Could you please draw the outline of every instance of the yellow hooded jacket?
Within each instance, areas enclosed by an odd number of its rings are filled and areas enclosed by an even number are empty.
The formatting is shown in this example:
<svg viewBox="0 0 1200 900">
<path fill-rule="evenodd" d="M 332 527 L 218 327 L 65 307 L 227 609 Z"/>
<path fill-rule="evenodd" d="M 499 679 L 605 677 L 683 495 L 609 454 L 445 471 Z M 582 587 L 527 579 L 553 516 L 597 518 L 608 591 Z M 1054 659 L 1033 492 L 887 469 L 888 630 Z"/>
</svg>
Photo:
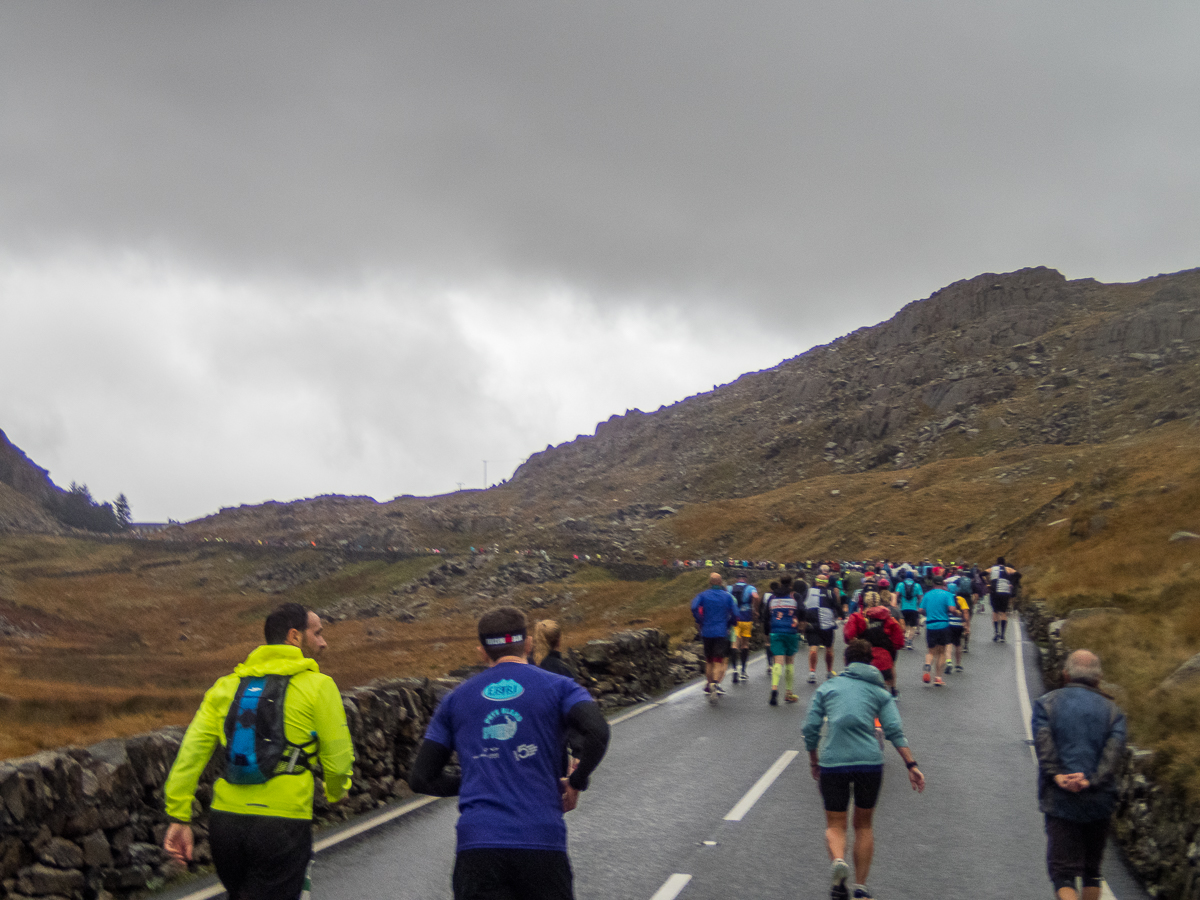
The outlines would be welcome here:
<svg viewBox="0 0 1200 900">
<path fill-rule="evenodd" d="M 192 802 L 200 776 L 218 744 L 225 745 L 224 723 L 242 676 L 292 675 L 284 701 L 284 723 L 286 738 L 301 746 L 317 738 L 319 759 L 323 770 L 326 799 L 332 803 L 344 797 L 351 784 L 353 750 L 342 700 L 334 680 L 320 672 L 316 661 L 304 658 L 299 648 L 288 644 L 270 644 L 257 647 L 233 673 L 218 680 L 206 695 L 186 733 L 165 786 L 165 808 L 170 819 L 187 824 L 192 818 Z M 258 785 L 234 785 L 221 778 L 215 782 L 212 809 L 234 813 L 311 820 L 313 813 L 314 775 L 305 768 L 294 774 L 280 774 Z"/>
</svg>

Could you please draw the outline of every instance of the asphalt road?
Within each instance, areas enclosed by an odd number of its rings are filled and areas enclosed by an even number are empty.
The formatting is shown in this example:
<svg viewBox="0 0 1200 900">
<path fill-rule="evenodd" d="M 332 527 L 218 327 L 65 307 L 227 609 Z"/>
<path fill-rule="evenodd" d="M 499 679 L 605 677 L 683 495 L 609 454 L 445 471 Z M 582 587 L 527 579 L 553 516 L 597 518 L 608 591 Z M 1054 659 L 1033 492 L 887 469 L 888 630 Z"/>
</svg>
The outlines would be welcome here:
<svg viewBox="0 0 1200 900">
<path fill-rule="evenodd" d="M 609 753 L 577 809 L 567 816 L 578 900 L 694 900 L 783 897 L 822 900 L 830 895 L 822 804 L 808 767 L 800 729 L 813 688 L 798 675 L 799 704 L 769 707 L 765 661 L 760 657 L 751 663 L 751 683 L 733 687 L 726 678 L 727 695 L 714 708 L 694 684 L 615 718 Z M 1042 820 L 1036 806 L 1035 765 L 1026 738 L 1027 713 L 1019 685 L 1027 677 L 1031 696 L 1041 693 L 1033 645 L 1025 643 L 1023 672 L 1018 669 L 1018 639 L 1011 624 L 1007 645 L 990 642 L 990 623 L 984 625 L 965 660 L 966 673 L 946 676 L 946 688 L 925 687 L 920 680 L 923 653 L 901 651 L 898 672 L 904 729 L 928 782 L 924 794 L 912 792 L 900 757 L 887 745 L 884 784 L 875 819 L 876 852 L 869 885 L 879 900 L 1042 898 L 1052 896 L 1045 871 Z M 313 889 L 315 900 L 448 900 L 454 849 L 454 800 L 440 800 L 328 849 L 317 857 Z M 1110 848 L 1104 873 L 1118 900 L 1145 898 Z M 728 816 L 772 767 L 782 770 L 756 800 L 746 799 L 738 821 Z"/>
</svg>

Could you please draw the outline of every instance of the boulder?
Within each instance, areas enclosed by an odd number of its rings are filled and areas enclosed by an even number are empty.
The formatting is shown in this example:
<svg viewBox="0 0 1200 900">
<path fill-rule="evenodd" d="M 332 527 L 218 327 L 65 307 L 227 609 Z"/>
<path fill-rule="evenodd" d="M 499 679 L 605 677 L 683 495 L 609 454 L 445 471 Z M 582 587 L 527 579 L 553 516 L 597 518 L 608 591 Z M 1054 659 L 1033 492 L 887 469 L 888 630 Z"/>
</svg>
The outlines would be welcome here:
<svg viewBox="0 0 1200 900">
<path fill-rule="evenodd" d="M 18 874 L 17 881 L 18 890 L 26 895 L 35 896 L 57 895 L 70 896 L 81 891 L 85 885 L 84 875 L 79 870 L 65 870 L 51 867 L 38 863 L 21 870 Z"/>
<path fill-rule="evenodd" d="M 60 837 L 54 837 L 41 849 L 38 855 L 39 860 L 46 865 L 60 869 L 78 869 L 84 865 L 84 854 L 80 847 L 71 841 Z"/>
<path fill-rule="evenodd" d="M 1068 615 L 1068 619 L 1073 620 L 1085 619 L 1099 615 L 1123 615 L 1125 611 L 1117 607 L 1093 607 L 1091 608 L 1081 608 L 1070 611 Z"/>
<path fill-rule="evenodd" d="M 1160 689 L 1169 689 L 1193 683 L 1200 678 L 1200 654 L 1196 654 L 1180 666 L 1160 684 Z"/>
</svg>

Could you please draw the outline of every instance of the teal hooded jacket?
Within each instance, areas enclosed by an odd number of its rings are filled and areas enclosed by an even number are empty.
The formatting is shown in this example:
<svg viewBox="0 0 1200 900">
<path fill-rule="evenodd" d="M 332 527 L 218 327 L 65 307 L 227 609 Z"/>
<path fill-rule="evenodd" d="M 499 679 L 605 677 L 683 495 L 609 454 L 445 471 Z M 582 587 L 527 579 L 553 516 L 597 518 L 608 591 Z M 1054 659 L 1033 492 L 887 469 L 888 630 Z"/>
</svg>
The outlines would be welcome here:
<svg viewBox="0 0 1200 900">
<path fill-rule="evenodd" d="M 896 747 L 908 747 L 895 699 L 885 687 L 881 672 L 870 663 L 852 663 L 837 677 L 826 681 L 814 693 L 803 728 L 807 751 L 818 750 L 818 761 L 822 768 L 883 765 L 883 754 L 875 733 L 875 719 L 879 719 L 886 738 Z"/>
</svg>

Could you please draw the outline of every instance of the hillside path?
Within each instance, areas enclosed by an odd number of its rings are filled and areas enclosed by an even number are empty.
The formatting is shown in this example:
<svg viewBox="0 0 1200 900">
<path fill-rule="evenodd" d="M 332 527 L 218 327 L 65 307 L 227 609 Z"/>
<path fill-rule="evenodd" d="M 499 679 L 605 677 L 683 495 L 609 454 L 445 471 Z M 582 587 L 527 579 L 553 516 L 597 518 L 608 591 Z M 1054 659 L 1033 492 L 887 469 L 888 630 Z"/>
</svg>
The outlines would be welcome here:
<svg viewBox="0 0 1200 900">
<path fill-rule="evenodd" d="M 824 899 L 830 896 L 822 804 L 808 766 L 800 730 L 814 686 L 804 683 L 806 656 L 800 656 L 796 705 L 767 706 L 769 687 L 764 658 L 752 660 L 749 685 L 730 686 L 717 707 L 708 705 L 697 682 L 615 717 L 610 751 L 577 810 L 567 815 L 577 900 L 726 900 L 730 897 Z M 930 897 L 1008 900 L 1052 896 L 1045 869 L 1042 819 L 1036 804 L 1036 767 L 1027 741 L 1028 701 L 1020 689 L 1027 678 L 1033 697 L 1041 692 L 1034 645 L 1021 641 L 1011 622 L 1008 644 L 991 643 L 990 622 L 983 621 L 960 675 L 945 676 L 947 688 L 926 687 L 919 681 L 924 653 L 901 651 L 897 668 L 905 733 L 928 781 L 923 795 L 912 791 L 899 755 L 887 744 L 884 783 L 875 819 L 876 852 L 869 885 L 879 900 L 925 900 Z M 314 871 L 315 900 L 449 900 L 454 850 L 455 801 L 437 801 L 320 853 Z M 1110 846 L 1104 875 L 1118 900 L 1144 899 Z M 770 770 L 778 774 L 756 798 L 748 796 Z"/>
</svg>

